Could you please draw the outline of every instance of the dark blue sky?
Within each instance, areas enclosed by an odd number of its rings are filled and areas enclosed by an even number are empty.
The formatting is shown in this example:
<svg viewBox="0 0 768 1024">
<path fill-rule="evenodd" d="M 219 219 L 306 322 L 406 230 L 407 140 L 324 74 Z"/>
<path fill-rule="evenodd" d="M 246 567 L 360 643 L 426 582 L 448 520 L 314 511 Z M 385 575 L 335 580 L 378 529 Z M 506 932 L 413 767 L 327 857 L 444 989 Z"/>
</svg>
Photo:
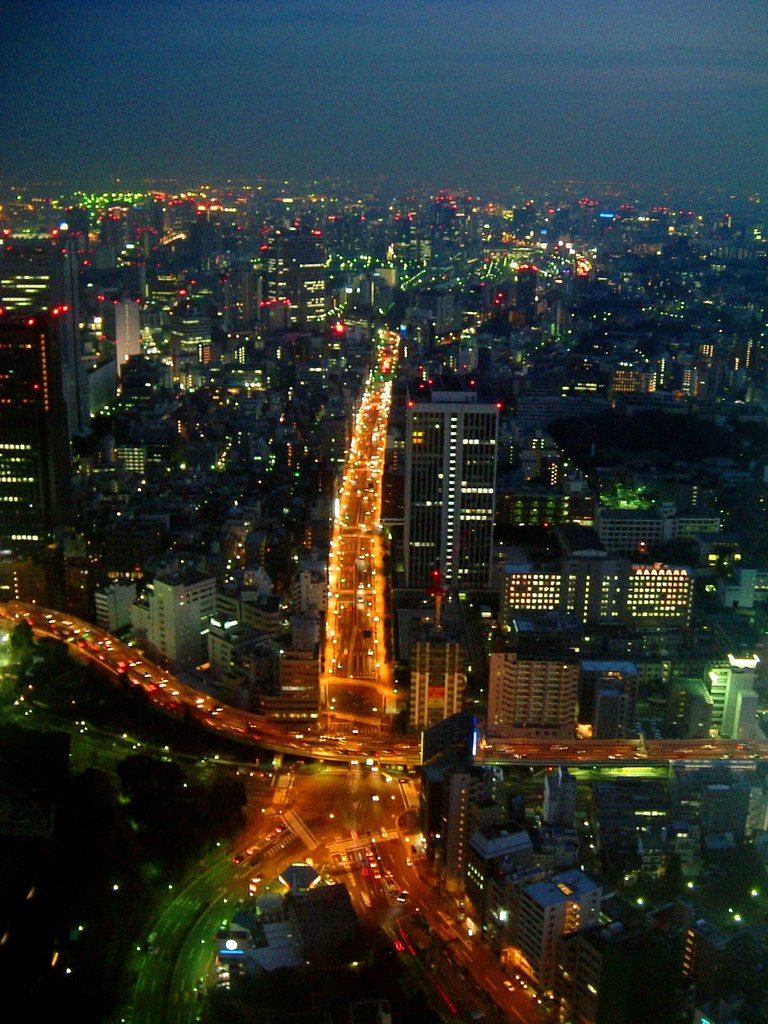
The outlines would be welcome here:
<svg viewBox="0 0 768 1024">
<path fill-rule="evenodd" d="M 768 185 L 768 2 L 759 0 L 292 0 L 1 0 L 2 88 L 0 92 L 0 177 L 7 181 L 58 180 L 73 186 L 106 186 L 114 176 L 133 186 L 145 178 L 175 177 L 189 182 L 255 175 L 372 177 L 474 188 L 566 178 L 758 189 Z"/>
</svg>

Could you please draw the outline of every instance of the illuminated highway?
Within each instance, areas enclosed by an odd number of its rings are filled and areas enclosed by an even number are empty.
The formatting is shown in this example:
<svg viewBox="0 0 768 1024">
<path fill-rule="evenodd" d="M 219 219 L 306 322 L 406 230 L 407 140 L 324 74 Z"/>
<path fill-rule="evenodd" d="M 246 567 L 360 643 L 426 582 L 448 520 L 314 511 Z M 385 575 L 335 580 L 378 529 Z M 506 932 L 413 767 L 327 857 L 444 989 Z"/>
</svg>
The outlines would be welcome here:
<svg viewBox="0 0 768 1024">
<path fill-rule="evenodd" d="M 190 714 L 201 724 L 212 731 L 251 742 L 268 749 L 301 757 L 349 762 L 361 759 L 370 750 L 387 749 L 388 763 L 410 765 L 418 763 L 418 743 L 404 739 L 396 751 L 376 737 L 365 737 L 365 746 L 355 734 L 332 736 L 317 735 L 309 725 L 306 730 L 273 722 L 263 716 L 219 704 L 217 700 L 184 683 L 167 670 L 157 665 L 135 648 L 123 644 L 110 634 L 67 613 L 16 602 L 0 603 L 0 617 L 11 626 L 23 619 L 27 620 L 36 636 L 59 639 L 71 645 L 73 653 L 116 681 L 122 675 L 134 686 L 141 687 L 158 710 L 171 714 Z"/>
<path fill-rule="evenodd" d="M 420 763 L 420 741 L 412 737 L 385 735 L 362 735 L 353 712 L 346 715 L 346 731 L 318 735 L 307 725 L 306 732 L 230 706 L 222 706 L 213 698 L 184 683 L 140 653 L 84 620 L 35 605 L 10 602 L 0 605 L 0 615 L 10 626 L 25 617 L 36 635 L 60 639 L 70 644 L 77 655 L 116 680 L 122 673 L 133 685 L 142 687 L 153 704 L 166 714 L 191 714 L 206 728 L 281 753 L 331 762 L 355 763 L 369 756 L 384 764 L 412 767 Z M 520 767 L 565 764 L 616 767 L 623 765 L 663 765 L 675 760 L 702 761 L 722 760 L 745 761 L 768 756 L 768 744 L 759 742 L 741 743 L 733 740 L 704 739 L 584 741 L 480 740 L 476 756 L 476 762 Z M 330 684 L 346 689 L 351 681 L 338 676 Z M 347 621 L 347 628 L 353 632 L 357 624 L 353 614 Z M 358 680 L 373 689 L 375 680 Z"/>
<path fill-rule="evenodd" d="M 348 727 L 353 720 L 365 732 L 378 732 L 396 710 L 396 697 L 392 683 L 392 666 L 386 651 L 387 590 L 384 569 L 384 545 L 380 525 L 382 476 L 398 338 L 390 332 L 380 331 L 377 363 L 370 376 L 354 422 L 350 452 L 335 509 L 328 572 L 328 597 L 321 691 L 324 716 L 330 730 Z"/>
</svg>

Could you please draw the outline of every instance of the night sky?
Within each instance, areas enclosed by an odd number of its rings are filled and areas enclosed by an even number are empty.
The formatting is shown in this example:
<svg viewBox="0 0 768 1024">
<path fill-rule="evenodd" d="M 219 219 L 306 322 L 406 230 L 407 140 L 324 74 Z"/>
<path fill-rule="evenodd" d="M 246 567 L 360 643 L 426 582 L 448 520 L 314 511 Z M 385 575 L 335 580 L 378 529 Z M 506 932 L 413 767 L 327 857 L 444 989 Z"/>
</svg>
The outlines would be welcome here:
<svg viewBox="0 0 768 1024">
<path fill-rule="evenodd" d="M 258 175 L 312 178 L 336 176 L 481 189 L 510 184 L 534 185 L 557 179 L 759 189 L 768 183 L 768 2 L 759 0 L 292 0 L 1 0 L 2 87 L 0 91 L 0 177 L 7 182 L 56 181 L 72 187 L 138 186 L 144 180 L 172 177 L 189 184 Z"/>
</svg>

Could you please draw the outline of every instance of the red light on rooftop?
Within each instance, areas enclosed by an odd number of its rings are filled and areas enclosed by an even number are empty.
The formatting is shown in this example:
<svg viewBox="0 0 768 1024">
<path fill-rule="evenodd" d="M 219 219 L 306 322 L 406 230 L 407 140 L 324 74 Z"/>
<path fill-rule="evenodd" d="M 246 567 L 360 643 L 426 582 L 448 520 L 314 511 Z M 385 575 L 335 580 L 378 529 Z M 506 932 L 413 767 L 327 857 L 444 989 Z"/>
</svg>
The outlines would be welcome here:
<svg viewBox="0 0 768 1024">
<path fill-rule="evenodd" d="M 343 334 L 345 331 L 345 325 L 341 322 L 335 322 L 333 330 L 338 334 Z"/>
<path fill-rule="evenodd" d="M 414 407 L 415 404 L 413 400 L 409 400 L 407 404 L 409 408 Z"/>
</svg>

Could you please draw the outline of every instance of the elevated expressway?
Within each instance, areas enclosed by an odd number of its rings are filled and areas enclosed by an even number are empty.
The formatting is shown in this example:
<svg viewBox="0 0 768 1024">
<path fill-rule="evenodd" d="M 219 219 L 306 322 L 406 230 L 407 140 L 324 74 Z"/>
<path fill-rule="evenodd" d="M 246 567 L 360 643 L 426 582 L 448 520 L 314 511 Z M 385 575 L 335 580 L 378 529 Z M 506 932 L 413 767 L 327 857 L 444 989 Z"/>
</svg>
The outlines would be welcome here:
<svg viewBox="0 0 768 1024">
<path fill-rule="evenodd" d="M 344 763 L 359 762 L 369 758 L 380 764 L 412 768 L 421 763 L 420 745 L 416 738 L 361 734 L 353 731 L 355 717 L 350 715 L 346 733 L 315 735 L 230 706 L 221 706 L 215 699 L 186 684 L 130 646 L 124 645 L 110 634 L 74 616 L 33 605 L 9 602 L 0 605 L 0 617 L 9 629 L 25 618 L 36 636 L 58 639 L 71 645 L 74 651 L 115 683 L 123 675 L 132 685 L 143 688 L 150 702 L 162 713 L 189 715 L 209 730 L 273 751 L 302 758 Z M 768 743 L 738 743 L 730 740 L 566 741 L 498 740 L 488 743 L 480 739 L 475 761 L 491 765 L 535 768 L 563 764 L 588 767 L 663 766 L 680 759 L 695 762 L 723 760 L 746 763 L 768 755 Z"/>
</svg>

